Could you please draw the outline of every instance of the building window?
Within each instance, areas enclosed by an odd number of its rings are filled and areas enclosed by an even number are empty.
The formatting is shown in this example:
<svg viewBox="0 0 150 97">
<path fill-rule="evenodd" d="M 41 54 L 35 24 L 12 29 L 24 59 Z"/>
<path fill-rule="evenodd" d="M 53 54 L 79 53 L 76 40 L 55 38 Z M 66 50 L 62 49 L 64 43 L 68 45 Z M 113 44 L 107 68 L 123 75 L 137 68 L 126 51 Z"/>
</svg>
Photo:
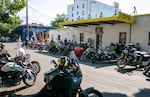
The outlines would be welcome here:
<svg viewBox="0 0 150 97">
<path fill-rule="evenodd" d="M 126 32 L 120 32 L 119 35 L 119 43 L 126 43 Z"/>
<path fill-rule="evenodd" d="M 84 11 L 82 11 L 82 15 L 84 15 Z"/>
<path fill-rule="evenodd" d="M 73 12 L 72 14 L 72 18 L 74 16 Z"/>
<path fill-rule="evenodd" d="M 83 42 L 84 40 L 84 33 L 80 33 L 80 42 Z"/>
<path fill-rule="evenodd" d="M 82 8 L 84 8 L 84 4 L 82 4 Z"/>
<path fill-rule="evenodd" d="M 80 12 L 77 12 L 77 16 L 79 13 Z"/>
<path fill-rule="evenodd" d="M 79 5 L 77 5 L 77 8 L 79 8 Z"/>
<path fill-rule="evenodd" d="M 74 9 L 74 7 L 72 7 L 72 12 Z"/>
<path fill-rule="evenodd" d="M 149 31 L 148 42 L 149 47 L 150 45 L 150 33 Z"/>
</svg>

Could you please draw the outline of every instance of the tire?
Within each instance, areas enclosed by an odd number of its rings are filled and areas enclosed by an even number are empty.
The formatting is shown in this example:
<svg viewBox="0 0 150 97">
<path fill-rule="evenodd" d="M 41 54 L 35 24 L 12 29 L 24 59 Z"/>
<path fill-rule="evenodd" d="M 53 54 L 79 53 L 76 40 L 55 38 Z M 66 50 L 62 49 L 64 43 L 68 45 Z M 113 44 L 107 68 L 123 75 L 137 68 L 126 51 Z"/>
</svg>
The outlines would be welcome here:
<svg viewBox="0 0 150 97">
<path fill-rule="evenodd" d="M 94 57 L 91 59 L 92 63 L 97 63 L 98 60 Z"/>
<path fill-rule="evenodd" d="M 88 97 L 103 97 L 102 93 L 97 90 L 92 90 L 88 93 Z"/>
<path fill-rule="evenodd" d="M 28 64 L 28 69 L 32 70 L 37 75 L 41 71 L 41 66 L 40 65 L 39 62 L 35 62 L 33 61 L 31 62 L 32 64 L 31 65 L 30 64 Z M 32 65 L 32 66 L 31 66 Z"/>
<path fill-rule="evenodd" d="M 31 73 L 31 75 L 28 74 L 30 73 L 26 71 L 26 73 L 23 78 L 23 83 L 24 81 L 25 85 L 29 86 L 33 86 L 35 84 L 36 78 L 36 74 L 34 72 L 30 71 Z"/>
<path fill-rule="evenodd" d="M 143 73 L 144 75 L 150 77 L 150 65 L 149 65 L 145 67 Z"/>
<path fill-rule="evenodd" d="M 117 67 L 120 68 L 124 68 L 126 65 L 126 61 L 123 59 L 121 58 L 117 60 Z"/>
</svg>

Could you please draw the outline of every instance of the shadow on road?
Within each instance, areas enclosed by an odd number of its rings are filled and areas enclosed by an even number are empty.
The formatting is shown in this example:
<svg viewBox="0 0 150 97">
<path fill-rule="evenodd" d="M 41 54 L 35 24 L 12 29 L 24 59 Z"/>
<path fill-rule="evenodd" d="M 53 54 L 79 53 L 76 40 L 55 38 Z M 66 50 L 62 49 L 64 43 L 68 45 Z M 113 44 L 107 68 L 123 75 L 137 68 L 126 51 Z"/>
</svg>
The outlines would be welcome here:
<svg viewBox="0 0 150 97">
<path fill-rule="evenodd" d="M 141 88 L 139 92 L 134 94 L 134 97 L 150 97 L 150 89 L 146 88 L 142 89 Z"/>
<path fill-rule="evenodd" d="M 132 75 L 133 73 L 134 70 L 135 72 L 136 68 L 115 68 L 116 71 L 123 74 L 127 74 Z"/>
<path fill-rule="evenodd" d="M 27 86 L 23 86 L 12 90 L 0 92 L 0 97 L 4 97 L 6 95 L 18 92 L 19 91 L 23 90 L 29 87 Z"/>
<path fill-rule="evenodd" d="M 134 94 L 133 93 L 133 97 L 150 97 L 150 89 L 144 88 L 145 89 L 140 89 L 139 92 L 138 92 Z M 102 95 L 103 93 L 103 97 L 129 97 L 129 96 L 125 94 L 115 93 L 103 92 Z"/>
<path fill-rule="evenodd" d="M 129 97 L 125 94 L 115 93 L 111 93 L 106 92 L 102 93 L 103 95 L 103 97 Z"/>
</svg>

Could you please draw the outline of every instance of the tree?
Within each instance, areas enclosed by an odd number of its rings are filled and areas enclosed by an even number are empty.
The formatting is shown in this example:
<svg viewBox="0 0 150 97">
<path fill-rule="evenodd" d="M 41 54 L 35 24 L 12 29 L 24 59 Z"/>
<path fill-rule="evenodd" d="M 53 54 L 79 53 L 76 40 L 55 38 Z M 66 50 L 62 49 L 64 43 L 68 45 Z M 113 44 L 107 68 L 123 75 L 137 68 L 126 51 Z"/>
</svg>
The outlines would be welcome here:
<svg viewBox="0 0 150 97">
<path fill-rule="evenodd" d="M 51 22 L 51 26 L 55 28 L 61 27 L 59 25 L 60 21 L 61 22 L 67 21 L 67 14 L 66 16 L 63 12 L 63 14 L 57 14 L 55 19 L 52 21 Z"/>
<path fill-rule="evenodd" d="M 0 24 L 1 22 L 0 27 L 0 36 L 5 36 L 5 37 L 9 35 L 11 30 L 15 28 L 16 26 L 21 24 L 23 22 L 19 16 L 17 16 L 17 13 L 26 6 L 26 4 L 25 0 L 0 0 Z"/>
</svg>

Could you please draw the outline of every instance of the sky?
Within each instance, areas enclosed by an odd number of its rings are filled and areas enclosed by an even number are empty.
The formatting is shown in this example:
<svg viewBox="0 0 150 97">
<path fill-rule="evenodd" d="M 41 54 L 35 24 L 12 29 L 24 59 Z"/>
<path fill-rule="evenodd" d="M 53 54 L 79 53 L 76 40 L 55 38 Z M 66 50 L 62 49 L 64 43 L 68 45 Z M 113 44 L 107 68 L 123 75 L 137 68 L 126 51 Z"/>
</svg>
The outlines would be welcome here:
<svg viewBox="0 0 150 97">
<path fill-rule="evenodd" d="M 65 13 L 67 16 L 67 6 L 71 4 L 73 4 L 74 0 L 28 0 L 28 22 L 31 23 L 40 23 L 46 25 L 50 25 L 50 23 L 56 16 L 56 14 L 60 14 Z M 150 0 L 96 0 L 98 1 L 108 5 L 113 5 L 113 2 L 118 2 L 119 4 L 119 9 L 123 12 L 129 14 L 133 13 L 134 9 L 135 6 L 137 14 L 150 14 Z M 25 24 L 26 20 L 26 10 L 25 8 L 19 12 L 19 16 L 24 20 L 23 24 Z"/>
</svg>

